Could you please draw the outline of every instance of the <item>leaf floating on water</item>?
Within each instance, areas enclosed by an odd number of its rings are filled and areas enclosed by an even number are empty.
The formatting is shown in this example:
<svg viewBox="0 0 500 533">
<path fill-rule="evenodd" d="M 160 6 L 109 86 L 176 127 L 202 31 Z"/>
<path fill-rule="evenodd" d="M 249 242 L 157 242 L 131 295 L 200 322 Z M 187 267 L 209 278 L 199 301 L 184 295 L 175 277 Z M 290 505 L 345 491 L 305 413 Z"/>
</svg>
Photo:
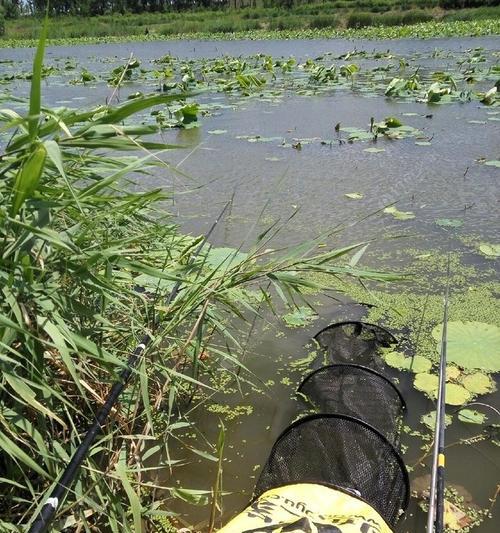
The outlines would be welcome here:
<svg viewBox="0 0 500 533">
<path fill-rule="evenodd" d="M 415 388 L 423 392 L 432 399 L 436 399 L 437 395 L 439 380 L 437 375 L 426 373 L 419 373 L 415 375 L 414 384 Z M 471 393 L 462 386 L 451 383 L 446 383 L 445 400 L 447 405 L 462 405 L 468 402 L 471 398 Z"/>
<path fill-rule="evenodd" d="M 500 328 L 494 325 L 486 323 L 471 321 L 472 322 L 452 321 L 448 323 L 447 346 L 447 355 L 448 361 L 456 364 L 465 369 L 480 369 L 495 372 L 500 371 Z M 437 325 L 432 332 L 432 336 L 437 342 L 436 350 L 440 352 L 441 347 L 442 325 Z"/>
<path fill-rule="evenodd" d="M 238 251 L 233 248 L 211 248 L 206 257 L 206 263 L 213 268 L 220 268 L 228 269 L 243 262 L 248 258 L 248 254 Z"/>
<path fill-rule="evenodd" d="M 402 370 L 408 370 L 417 373 L 424 373 L 429 371 L 432 366 L 432 362 L 428 359 L 421 356 L 415 356 L 414 358 L 408 357 L 401 353 L 397 352 L 389 352 L 384 355 L 384 361 L 390 366 Z"/>
<path fill-rule="evenodd" d="M 372 147 L 362 150 L 369 153 L 374 153 L 385 152 L 385 149 L 383 148 L 379 148 Z"/>
<path fill-rule="evenodd" d="M 431 142 L 427 141 L 417 141 L 416 140 L 415 145 L 422 146 L 431 146 L 432 144 Z"/>
<path fill-rule="evenodd" d="M 457 380 L 460 376 L 461 373 L 459 369 L 455 366 L 447 366 L 446 371 L 446 380 L 449 381 L 453 381 Z"/>
<path fill-rule="evenodd" d="M 420 420 L 422 424 L 429 428 L 429 429 L 434 430 L 436 421 L 436 411 L 434 410 L 422 416 L 421 416 Z M 445 417 L 445 427 L 447 427 L 451 424 L 453 419 L 451 415 L 446 414 Z"/>
<path fill-rule="evenodd" d="M 210 130 L 209 129 L 208 134 L 215 135 L 221 135 L 227 133 L 227 130 L 217 129 L 215 130 Z"/>
<path fill-rule="evenodd" d="M 499 257 L 500 255 L 500 244 L 481 243 L 479 247 L 479 249 L 484 255 L 492 257 Z"/>
<path fill-rule="evenodd" d="M 383 212 L 387 214 L 391 214 L 395 219 L 402 220 L 407 220 L 415 218 L 415 214 L 412 212 L 407 212 L 399 211 L 395 206 L 391 206 L 384 209 Z"/>
<path fill-rule="evenodd" d="M 478 372 L 465 376 L 462 380 L 462 384 L 466 389 L 475 394 L 484 394 L 495 391 L 495 385 L 493 381 L 489 375 L 479 372 Z"/>
<path fill-rule="evenodd" d="M 269 157 L 266 157 L 265 160 L 268 161 L 275 162 L 282 161 L 282 158 L 277 157 L 273 156 Z"/>
<path fill-rule="evenodd" d="M 500 160 L 489 160 L 484 162 L 484 165 L 489 166 L 497 167 L 500 168 Z"/>
<path fill-rule="evenodd" d="M 317 318 L 317 316 L 311 308 L 304 306 L 302 306 L 294 311 L 283 316 L 283 319 L 287 326 L 292 327 L 301 327 L 305 326 Z"/>
<path fill-rule="evenodd" d="M 468 409 L 461 409 L 458 414 L 458 418 L 461 422 L 477 424 L 484 424 L 487 420 L 487 416 L 483 413 L 476 410 Z"/>
<path fill-rule="evenodd" d="M 414 385 L 416 389 L 427 394 L 434 399 L 438 388 L 438 382 L 439 384 L 438 376 L 432 374 L 426 373 L 417 373 L 414 379 Z"/>
<path fill-rule="evenodd" d="M 361 193 L 357 192 L 353 192 L 351 193 L 347 193 L 343 195 L 347 197 L 347 198 L 354 199 L 361 199 L 365 196 Z"/>
<path fill-rule="evenodd" d="M 435 221 L 436 225 L 443 227 L 449 227 L 454 228 L 461 227 L 463 224 L 463 220 L 459 219 L 453 219 L 441 218 L 443 219 L 438 219 Z"/>
</svg>

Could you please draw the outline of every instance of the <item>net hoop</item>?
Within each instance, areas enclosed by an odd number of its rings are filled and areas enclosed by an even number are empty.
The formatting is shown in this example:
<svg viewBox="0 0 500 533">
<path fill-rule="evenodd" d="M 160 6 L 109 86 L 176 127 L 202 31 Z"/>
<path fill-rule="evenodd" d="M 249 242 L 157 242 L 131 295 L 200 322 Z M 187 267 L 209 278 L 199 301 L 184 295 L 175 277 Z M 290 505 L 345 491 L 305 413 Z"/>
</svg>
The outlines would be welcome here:
<svg viewBox="0 0 500 533">
<path fill-rule="evenodd" d="M 301 393 L 301 390 L 309 380 L 313 378 L 317 374 L 322 372 L 326 369 L 331 368 L 348 368 L 348 367 L 366 371 L 366 372 L 376 376 L 381 379 L 389 385 L 397 394 L 401 402 L 402 409 L 405 411 L 407 410 L 407 406 L 403 396 L 399 390 L 393 382 L 381 373 L 377 371 L 366 366 L 352 363 L 337 363 L 328 365 L 327 365 L 315 370 L 306 376 L 300 384 L 297 390 L 298 393 Z"/>
</svg>

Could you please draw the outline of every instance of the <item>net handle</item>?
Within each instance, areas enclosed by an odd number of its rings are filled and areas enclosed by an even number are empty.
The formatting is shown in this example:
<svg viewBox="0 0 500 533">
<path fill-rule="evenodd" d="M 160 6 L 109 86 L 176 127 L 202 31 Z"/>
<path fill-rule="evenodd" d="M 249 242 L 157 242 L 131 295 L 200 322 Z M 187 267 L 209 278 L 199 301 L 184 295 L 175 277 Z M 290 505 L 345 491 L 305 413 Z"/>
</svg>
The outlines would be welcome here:
<svg viewBox="0 0 500 533">
<path fill-rule="evenodd" d="M 407 406 L 403 396 L 399 390 L 393 382 L 385 376 L 379 372 L 363 365 L 356 364 L 352 363 L 337 363 L 324 366 L 312 372 L 306 376 L 299 386 L 297 390 L 298 393 L 301 392 L 302 387 L 306 384 L 306 382 L 316 374 L 328 368 L 343 368 L 348 367 L 360 369 L 377 376 L 390 385 L 397 394 L 401 402 L 402 409 L 406 411 L 407 410 Z"/>
</svg>

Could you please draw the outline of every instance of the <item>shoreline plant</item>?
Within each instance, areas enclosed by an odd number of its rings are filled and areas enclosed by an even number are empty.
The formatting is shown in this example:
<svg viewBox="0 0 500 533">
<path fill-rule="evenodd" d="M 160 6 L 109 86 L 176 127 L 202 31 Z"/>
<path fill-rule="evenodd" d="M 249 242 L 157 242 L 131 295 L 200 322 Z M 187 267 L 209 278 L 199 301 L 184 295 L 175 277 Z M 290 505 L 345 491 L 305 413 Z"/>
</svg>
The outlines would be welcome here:
<svg viewBox="0 0 500 533">
<path fill-rule="evenodd" d="M 161 190 L 140 191 L 142 175 L 174 170 L 164 159 L 165 152 L 178 147 L 150 140 L 159 126 L 139 123 L 139 112 L 185 100 L 185 93 L 142 95 L 117 105 L 108 104 L 85 110 L 43 107 L 41 89 L 46 38 L 43 32 L 34 59 L 28 110 L 25 115 L 3 106 L 14 97 L 5 95 L 0 113 L 0 131 L 5 142 L 0 155 L 0 468 L 0 530 L 18 531 L 30 524 L 70 458 L 126 362 L 129 351 L 147 330 L 153 339 L 132 380 L 86 460 L 75 483 L 60 506 L 55 527 L 58 532 L 68 528 L 139 532 L 144 525 L 169 515 L 168 502 L 175 497 L 194 502 L 208 495 L 196 489 L 155 484 L 155 471 L 174 471 L 175 461 L 169 460 L 169 441 L 184 424 L 178 417 L 180 398 L 208 386 L 204 377 L 223 365 L 246 371 L 236 357 L 238 342 L 230 325 L 234 317 L 244 321 L 258 313 L 261 302 L 273 306 L 273 295 L 292 308 L 303 301 L 303 290 L 317 285 L 307 279 L 311 273 L 327 274 L 333 281 L 341 276 L 389 281 L 395 276 L 356 268 L 355 255 L 349 266 L 336 265 L 336 261 L 367 243 L 358 243 L 325 252 L 316 252 L 324 237 L 284 250 L 270 250 L 270 244 L 279 227 L 271 226 L 248 252 L 207 247 L 195 260 L 191 259 L 201 237 L 183 235 L 161 206 L 167 195 Z M 176 300 L 167 304 L 166 298 L 176 281 L 183 286 Z M 215 338 L 224 339 L 225 351 L 212 345 Z M 152 457 L 163 457 L 150 467 Z M 210 456 L 205 450 L 197 450 L 202 457 Z"/>
<path fill-rule="evenodd" d="M 105 32 L 99 35 L 75 35 L 48 39 L 47 44 L 53 46 L 81 45 L 90 44 L 113 44 L 133 42 L 151 42 L 181 40 L 255 40 L 324 39 L 364 39 L 369 40 L 392 39 L 426 39 L 456 37 L 477 37 L 496 36 L 500 35 L 500 17 L 472 20 L 464 19 L 422 22 L 406 25 L 379 25 L 357 26 L 346 28 L 317 27 L 311 28 L 280 28 L 227 31 L 216 30 L 210 31 L 199 31 L 192 29 L 170 32 L 130 33 L 115 35 Z M 12 37 L 7 34 L 0 38 L 0 48 L 17 48 L 36 47 L 38 38 L 24 36 L 18 37 Z"/>
</svg>

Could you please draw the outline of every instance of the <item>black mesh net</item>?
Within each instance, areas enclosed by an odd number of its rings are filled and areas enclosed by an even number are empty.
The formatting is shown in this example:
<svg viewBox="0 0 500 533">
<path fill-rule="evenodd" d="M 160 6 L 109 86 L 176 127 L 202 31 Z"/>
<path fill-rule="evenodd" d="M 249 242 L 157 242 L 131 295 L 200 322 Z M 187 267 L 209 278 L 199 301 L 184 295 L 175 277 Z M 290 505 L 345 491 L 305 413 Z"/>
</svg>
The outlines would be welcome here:
<svg viewBox="0 0 500 533">
<path fill-rule="evenodd" d="M 405 403 L 396 386 L 378 371 L 385 367 L 378 350 L 398 343 L 393 334 L 378 326 L 360 321 L 350 321 L 329 325 L 314 337 L 330 364 L 317 368 L 305 378 L 297 390 L 318 413 L 304 417 L 287 428 L 277 440 L 263 469 L 255 489 L 256 498 L 269 489 L 292 483 L 312 483 L 329 485 L 349 491 L 363 499 L 379 512 L 389 525 L 394 525 L 408 503 L 409 493 L 408 473 L 397 449 Z"/>
<path fill-rule="evenodd" d="M 293 483 L 312 483 L 328 485 L 346 490 L 367 501 L 390 525 L 394 525 L 400 514 L 407 506 L 409 494 L 408 475 L 403 462 L 391 443 L 379 432 L 361 420 L 342 414 L 324 414 L 305 417 L 288 427 L 277 440 L 262 471 L 254 491 L 255 498 L 259 496 L 269 489 Z"/>
<path fill-rule="evenodd" d="M 350 321 L 330 325 L 319 332 L 314 338 L 326 355 L 326 358 L 329 363 L 356 363 L 377 370 L 381 370 L 384 366 L 378 354 L 379 347 L 389 347 L 397 342 L 396 338 L 389 332 L 379 326 L 363 322 L 355 321 Z"/>
<path fill-rule="evenodd" d="M 405 403 L 400 393 L 393 383 L 376 371 L 360 365 L 350 364 L 336 364 L 323 367 L 313 372 L 307 376 L 297 390 L 309 401 L 318 412 L 329 414 L 337 413 L 349 415 L 363 420 L 378 430 L 396 447 L 399 443 L 399 436 L 403 413 L 405 409 Z"/>
</svg>

